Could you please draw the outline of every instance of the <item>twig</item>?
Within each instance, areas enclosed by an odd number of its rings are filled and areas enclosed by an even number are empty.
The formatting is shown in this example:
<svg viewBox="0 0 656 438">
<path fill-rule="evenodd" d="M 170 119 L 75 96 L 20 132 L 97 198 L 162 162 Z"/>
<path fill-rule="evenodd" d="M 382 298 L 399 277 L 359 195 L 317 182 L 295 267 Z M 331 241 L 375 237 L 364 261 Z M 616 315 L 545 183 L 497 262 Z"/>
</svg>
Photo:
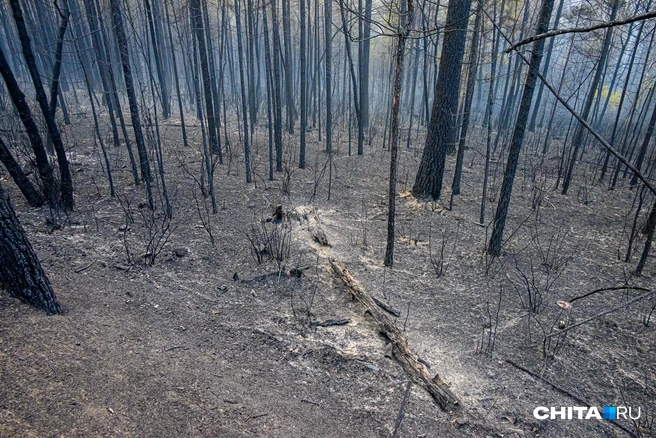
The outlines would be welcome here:
<svg viewBox="0 0 656 438">
<path fill-rule="evenodd" d="M 318 321 L 312 322 L 311 326 L 321 327 L 340 326 L 349 324 L 351 321 L 348 319 L 327 319 L 329 320 L 322 321 Z"/>
<path fill-rule="evenodd" d="M 400 311 L 394 309 L 389 305 L 374 297 L 372 297 L 374 303 L 388 313 L 392 315 L 397 318 L 400 317 L 401 313 Z"/>
<path fill-rule="evenodd" d="M 319 403 L 305 399 L 301 399 L 300 401 L 306 403 L 318 406 L 322 406 Z"/>
<path fill-rule="evenodd" d="M 412 381 L 408 380 L 405 391 L 403 400 L 396 420 L 394 430 L 392 434 L 392 438 L 396 438 L 398 435 L 398 431 L 401 425 L 405 413 L 405 409 L 409 400 L 409 396 L 411 391 Z"/>
<path fill-rule="evenodd" d="M 76 273 L 80 273 L 91 267 L 92 265 L 96 263 L 97 260 L 93 260 L 92 262 L 87 265 L 80 268 L 74 271 Z"/>
<path fill-rule="evenodd" d="M 655 293 L 656 293 L 656 288 L 627 302 L 600 313 L 580 322 L 558 331 L 559 332 L 552 333 L 546 336 L 545 339 L 560 335 L 576 327 L 580 326 L 589 322 L 595 319 L 613 312 L 617 310 L 620 310 Z"/>
<path fill-rule="evenodd" d="M 593 294 L 604 291 L 625 290 L 634 290 L 649 291 L 649 289 L 641 287 L 635 286 L 620 286 L 616 287 L 604 288 L 598 289 L 593 291 L 569 300 L 570 303 L 580 299 L 585 298 Z"/>
<path fill-rule="evenodd" d="M 621 154 L 616 150 L 580 115 L 574 109 L 545 78 L 542 74 L 537 73 L 538 77 L 554 96 L 591 135 L 596 138 L 598 142 L 622 163 L 634 173 L 652 193 L 656 195 L 656 188 L 650 183 L 649 179 L 632 164 Z M 510 40 L 483 8 L 484 13 L 492 22 L 494 26 L 502 37 L 510 44 Z M 524 63 L 529 64 L 529 61 L 525 55 L 518 51 L 517 54 Z"/>
<path fill-rule="evenodd" d="M 584 33 L 615 26 L 633 23 L 633 22 L 640 21 L 656 17 L 656 10 L 640 15 L 634 16 L 629 18 L 602 23 L 588 27 L 582 27 L 566 29 L 557 29 L 529 37 L 514 44 L 505 50 L 506 54 L 517 48 L 535 41 L 564 34 L 573 33 Z"/>
</svg>

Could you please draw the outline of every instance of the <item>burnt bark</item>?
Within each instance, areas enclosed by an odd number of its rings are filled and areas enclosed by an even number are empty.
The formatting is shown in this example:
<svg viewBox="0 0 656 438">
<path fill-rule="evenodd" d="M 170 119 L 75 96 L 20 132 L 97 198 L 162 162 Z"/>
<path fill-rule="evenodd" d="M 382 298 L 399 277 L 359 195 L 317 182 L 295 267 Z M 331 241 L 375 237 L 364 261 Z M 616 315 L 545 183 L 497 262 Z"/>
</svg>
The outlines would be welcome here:
<svg viewBox="0 0 656 438">
<path fill-rule="evenodd" d="M 8 197 L 4 192 L 0 183 L 0 261 L 0 281 L 10 294 L 31 305 L 44 310 L 49 314 L 61 313 L 61 309 L 51 285 L 17 217 Z"/>
<path fill-rule="evenodd" d="M 31 207 L 39 207 L 44 204 L 44 200 L 40 193 L 35 188 L 31 182 L 27 177 L 20 166 L 16 161 L 4 141 L 0 137 L 0 160 L 3 164 L 22 193 Z"/>
<path fill-rule="evenodd" d="M 125 32 L 119 0 L 111 0 L 112 17 L 115 29 L 121 61 L 126 90 L 128 98 L 132 122 L 140 160 L 141 174 L 146 186 L 148 204 L 152 210 L 154 206 L 151 185 L 152 180 L 148 156 L 143 135 L 139 114 L 135 90 L 130 63 L 130 56 L 127 39 Z"/>
<path fill-rule="evenodd" d="M 43 185 L 43 190 L 46 201 L 51 207 L 56 208 L 58 201 L 58 189 L 48 157 L 41 137 L 37 126 L 25 97 L 18 84 L 13 73 L 9 67 L 7 60 L 1 48 L 0 50 L 0 74 L 2 74 L 4 81 L 30 141 L 33 150 L 35 155 L 36 166 Z"/>
<path fill-rule="evenodd" d="M 65 150 L 60 134 L 54 119 L 51 115 L 47 97 L 45 92 L 37 66 L 35 57 L 31 47 L 31 43 L 26 26 L 22 11 L 18 0 L 10 0 L 10 4 L 12 9 L 21 44 L 23 55 L 35 88 L 37 100 L 46 123 L 49 135 L 55 149 L 60 172 L 61 184 L 60 188 L 62 205 L 65 210 L 69 211 L 73 209 L 74 205 L 72 176 L 71 175 Z"/>
<path fill-rule="evenodd" d="M 518 115 L 516 121 L 503 180 L 498 204 L 493 223 L 493 229 L 488 248 L 488 252 L 494 256 L 498 256 L 501 251 L 503 233 L 511 197 L 516 170 L 529 116 L 530 109 L 544 48 L 544 40 L 537 40 L 532 47 L 532 55 L 523 92 Z M 543 0 L 536 32 L 537 34 L 545 32 L 548 28 L 553 6 L 555 0 Z"/>
<path fill-rule="evenodd" d="M 464 54 L 468 19 L 470 10 L 471 0 L 449 2 L 442 53 L 439 68 L 439 73 L 434 88 L 434 99 L 427 137 L 421 161 L 412 192 L 415 197 L 436 200 L 440 198 L 441 194 L 447 151 L 455 151 L 455 143 L 457 132 L 457 116 L 462 62 Z"/>
</svg>

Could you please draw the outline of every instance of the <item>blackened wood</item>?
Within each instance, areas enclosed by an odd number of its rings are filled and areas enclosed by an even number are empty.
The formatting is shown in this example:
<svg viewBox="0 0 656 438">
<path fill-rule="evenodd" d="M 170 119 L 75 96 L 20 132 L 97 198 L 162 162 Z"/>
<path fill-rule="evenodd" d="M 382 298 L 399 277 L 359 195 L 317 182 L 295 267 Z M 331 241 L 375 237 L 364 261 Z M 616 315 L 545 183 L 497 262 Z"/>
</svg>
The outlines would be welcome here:
<svg viewBox="0 0 656 438">
<path fill-rule="evenodd" d="M 61 308 L 49 281 L 16 215 L 8 197 L 4 192 L 0 183 L 0 281 L 12 295 L 29 304 L 44 310 L 49 314 L 61 313 Z"/>
</svg>

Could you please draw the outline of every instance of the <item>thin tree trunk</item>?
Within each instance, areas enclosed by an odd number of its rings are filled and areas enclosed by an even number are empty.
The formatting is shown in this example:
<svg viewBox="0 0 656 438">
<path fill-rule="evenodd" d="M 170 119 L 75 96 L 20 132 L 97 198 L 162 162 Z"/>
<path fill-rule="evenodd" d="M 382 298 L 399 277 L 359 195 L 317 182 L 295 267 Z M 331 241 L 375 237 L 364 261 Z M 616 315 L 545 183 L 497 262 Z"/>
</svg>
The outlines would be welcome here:
<svg viewBox="0 0 656 438">
<path fill-rule="evenodd" d="M 391 130 L 390 136 L 391 142 L 390 175 L 388 201 L 388 216 L 387 243 L 384 261 L 385 266 L 393 266 L 395 223 L 396 184 L 398 169 L 399 116 L 401 87 L 403 74 L 403 65 L 406 40 L 411 30 L 413 19 L 413 0 L 404 0 L 407 5 L 407 12 L 405 7 L 402 7 L 399 30 L 397 38 L 396 62 L 394 79 L 392 111 Z M 407 13 L 408 16 L 407 21 L 402 16 Z"/>
<path fill-rule="evenodd" d="M 158 40 L 155 30 L 155 26 L 153 18 L 153 14 L 149 0 L 144 0 L 144 4 L 146 13 L 152 46 L 152 50 L 154 55 L 156 68 L 159 84 L 159 89 L 162 106 L 162 111 L 164 119 L 168 119 L 170 116 L 170 100 L 161 59 L 163 56 L 163 49 L 162 51 L 163 42 Z M 158 96 L 153 96 L 154 100 Z"/>
<path fill-rule="evenodd" d="M 276 171 L 282 172 L 282 158 L 283 154 L 282 145 L 282 114 L 281 85 L 280 56 L 280 39 L 278 29 L 277 5 L 276 0 L 271 0 L 272 20 L 273 46 L 273 94 L 274 98 L 273 103 L 275 124 L 274 125 L 275 148 L 276 154 Z"/>
<path fill-rule="evenodd" d="M 51 117 L 55 117 L 57 102 L 57 97 L 60 91 L 60 77 L 62 61 L 62 54 L 64 38 L 68 25 L 70 13 L 67 5 L 62 12 L 60 10 L 61 22 L 59 30 L 55 55 L 55 61 L 53 69 L 52 79 L 50 89 L 50 106 L 49 110 Z"/>
<path fill-rule="evenodd" d="M 293 74 L 292 76 L 293 64 L 291 46 L 291 33 L 289 0 L 282 0 L 282 15 L 283 33 L 284 55 L 285 88 L 286 106 L 287 129 L 290 134 L 294 134 L 294 122 L 296 117 L 295 112 L 296 112 L 295 107 L 293 93 Z"/>
<path fill-rule="evenodd" d="M 63 207 L 66 211 L 70 211 L 74 208 L 73 186 L 72 179 L 64 146 L 58 129 L 54 119 L 51 115 L 46 94 L 37 67 L 21 8 L 18 0 L 10 0 L 15 22 L 17 27 L 24 57 L 34 85 L 36 93 L 36 97 L 47 126 L 49 135 L 53 143 L 56 153 L 60 172 L 61 184 L 61 198 Z"/>
<path fill-rule="evenodd" d="M 41 207 L 44 203 L 44 199 L 24 173 L 19 164 L 17 163 L 4 141 L 0 137 L 0 162 L 2 162 L 28 203 L 32 207 Z"/>
<path fill-rule="evenodd" d="M 601 56 L 597 64 L 595 75 L 591 83 L 581 116 L 584 120 L 588 120 L 590 112 L 604 67 L 607 58 L 609 53 L 610 42 L 612 38 L 613 28 L 611 27 L 607 29 L 602 49 Z M 579 122 L 572 140 L 572 153 L 570 157 L 570 161 L 563 181 L 562 194 L 566 195 L 570 186 L 573 172 L 579 151 L 583 141 L 583 127 Z M 615 20 L 619 6 L 620 0 L 615 0 L 613 6 L 610 17 L 610 21 Z"/>
<path fill-rule="evenodd" d="M 489 244 L 488 251 L 492 256 L 500 256 L 503 233 L 511 197 L 514 179 L 528 119 L 532 100 L 544 48 L 544 39 L 535 42 L 532 48 L 532 55 L 528 70 L 527 77 L 511 142 L 507 164 L 501 189 L 499 201 L 495 215 L 493 229 Z M 554 0 L 543 0 L 536 32 L 537 34 L 547 31 L 552 11 Z"/>
<path fill-rule="evenodd" d="M 306 5 L 305 0 L 300 0 L 300 88 L 300 141 L 299 164 L 299 168 L 304 169 L 306 166 L 306 142 L 307 120 L 307 67 L 306 38 Z M 267 96 L 269 99 L 269 93 L 267 87 Z M 269 124 L 272 122 L 269 119 Z"/>
<path fill-rule="evenodd" d="M 45 199 L 52 208 L 56 208 L 58 201 L 58 186 L 55 181 L 52 168 L 36 123 L 33 118 L 32 114 L 25 97 L 18 84 L 13 73 L 9 67 L 8 63 L 3 51 L 0 48 L 0 73 L 3 77 L 8 91 L 10 95 L 28 136 L 35 155 L 36 166 L 38 170 L 42 185 Z"/>
<path fill-rule="evenodd" d="M 250 161 L 250 149 L 248 123 L 248 109 L 243 61 L 243 48 L 241 30 L 240 10 L 238 0 L 234 0 L 235 15 L 237 30 L 238 56 L 241 96 L 242 110 L 242 114 L 244 126 L 244 150 L 246 173 L 246 183 L 252 183 Z"/>
<path fill-rule="evenodd" d="M 453 197 L 460 194 L 460 182 L 462 171 L 467 132 L 471 113 L 471 108 L 474 92 L 476 77 L 478 54 L 479 37 L 482 14 L 481 10 L 482 6 L 481 0 L 477 0 L 477 9 L 468 63 L 469 64 L 467 85 L 463 110 L 463 116 L 454 177 L 452 185 L 452 191 L 450 201 L 450 209 L 452 209 Z"/>
<path fill-rule="evenodd" d="M 326 151 L 328 154 L 332 154 L 332 37 L 332 0 L 324 0 L 324 11 L 325 65 L 325 77 L 326 109 L 326 131 L 325 135 L 326 147 Z"/>
<path fill-rule="evenodd" d="M 214 108 L 212 96 L 212 90 L 211 79 L 209 71 L 209 65 L 201 12 L 200 0 L 190 0 L 190 13 L 192 21 L 193 31 L 196 38 L 199 55 L 206 111 L 205 114 L 207 118 L 207 126 L 209 139 L 210 149 L 212 153 L 218 153 L 219 148 L 217 138 L 217 133 L 214 114 Z"/>
<path fill-rule="evenodd" d="M 184 116 L 184 112 L 182 102 L 180 85 L 179 83 L 178 70 L 176 56 L 169 15 L 168 4 L 168 0 L 164 0 L 165 13 L 171 54 L 175 87 L 181 124 L 181 129 L 184 147 L 188 147 L 188 141 Z"/>
<path fill-rule="evenodd" d="M 655 105 L 642 143 L 639 152 L 636 162 L 635 167 L 640 171 L 651 139 L 656 125 L 656 105 Z M 635 173 L 631 180 L 631 185 L 633 186 L 637 184 L 638 177 Z M 656 92 L 656 82 L 652 87 L 652 93 Z"/>
<path fill-rule="evenodd" d="M 94 121 L 94 127 L 97 138 L 100 145 L 105 163 L 110 189 L 110 196 L 115 197 L 115 191 L 109 158 L 107 153 L 102 135 L 100 131 L 97 114 L 93 97 L 93 92 L 91 86 L 91 80 L 88 74 L 87 69 L 82 59 L 80 50 L 78 46 L 77 39 L 75 39 L 74 42 L 75 49 L 81 64 L 91 108 Z"/>
<path fill-rule="evenodd" d="M 112 14 L 112 18 L 116 34 L 123 72 L 124 80 L 128 97 L 132 123 L 140 159 L 141 175 L 145 183 L 148 203 L 151 211 L 154 207 L 151 185 L 151 174 L 148 156 L 142 130 L 135 90 L 130 63 L 130 54 L 121 11 L 120 7 L 119 0 L 110 0 Z"/>
</svg>

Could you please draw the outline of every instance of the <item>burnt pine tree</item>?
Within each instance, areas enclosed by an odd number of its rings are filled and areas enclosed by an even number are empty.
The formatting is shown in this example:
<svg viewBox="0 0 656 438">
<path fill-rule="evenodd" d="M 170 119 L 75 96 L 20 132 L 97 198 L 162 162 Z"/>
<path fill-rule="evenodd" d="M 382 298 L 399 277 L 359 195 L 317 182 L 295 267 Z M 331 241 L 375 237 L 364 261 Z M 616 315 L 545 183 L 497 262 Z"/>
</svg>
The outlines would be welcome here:
<svg viewBox="0 0 656 438">
<path fill-rule="evenodd" d="M 455 150 L 455 143 L 457 132 L 457 116 L 462 62 L 465 48 L 467 26 L 470 10 L 471 0 L 449 1 L 445 28 L 445 32 L 438 76 L 434 88 L 434 97 L 432 111 L 424 150 L 413 188 L 412 193 L 416 198 L 439 199 L 441 194 L 446 156 L 447 152 Z"/>
<path fill-rule="evenodd" d="M 468 63 L 469 64 L 465 99 L 463 109 L 462 123 L 455 170 L 450 201 L 450 208 L 452 208 L 453 202 L 453 197 L 460 194 L 460 182 L 462 171 L 467 132 L 470 118 L 477 68 L 479 34 L 482 16 L 482 5 L 481 0 L 477 0 L 477 9 Z"/>
<path fill-rule="evenodd" d="M 395 71 L 393 90 L 393 96 L 390 139 L 391 137 L 391 149 L 389 191 L 388 208 L 388 227 L 386 253 L 384 260 L 384 266 L 393 266 L 394 241 L 395 231 L 395 213 L 396 187 L 398 168 L 399 114 L 405 45 L 413 23 L 413 0 L 402 0 L 407 1 L 407 5 L 404 4 L 402 9 L 407 9 L 407 12 L 403 10 L 400 13 L 400 22 L 397 40 Z M 407 23 L 403 16 L 407 14 Z"/>
<path fill-rule="evenodd" d="M 149 0 L 145 0 L 144 4 L 147 17 L 151 40 L 153 47 L 153 53 L 155 60 L 156 70 L 159 82 L 159 91 L 161 97 L 163 116 L 166 120 L 170 115 L 170 101 L 168 91 L 161 59 L 163 50 L 162 48 L 163 44 L 155 30 L 155 25 L 153 17 L 153 12 Z"/>
<path fill-rule="evenodd" d="M 306 32 L 306 5 L 305 0 L 300 0 L 300 80 L 300 141 L 299 164 L 299 168 L 304 169 L 306 166 L 306 141 L 307 119 L 307 75 Z"/>
<path fill-rule="evenodd" d="M 61 18 L 61 23 L 59 29 L 55 55 L 55 62 L 53 67 L 53 71 L 50 89 L 50 104 L 49 109 L 51 117 L 55 117 L 58 95 L 60 91 L 60 79 L 62 60 L 62 54 L 65 34 L 69 23 L 70 12 L 67 5 L 65 5 L 63 10 L 60 9 L 55 2 Z M 63 105 L 61 109 L 65 108 Z M 70 120 L 66 123 L 69 124 Z"/>
<path fill-rule="evenodd" d="M 506 221 L 514 180 L 524 136 L 527 126 L 531 104 L 544 49 L 544 39 L 534 42 L 526 80 L 512 138 L 498 204 L 493 223 L 493 229 L 488 249 L 488 253 L 494 256 L 498 256 L 501 250 L 503 233 Z M 554 0 L 543 0 L 536 30 L 536 35 L 547 31 L 553 7 Z"/>
<path fill-rule="evenodd" d="M 128 97 L 130 112 L 139 156 L 140 160 L 141 174 L 146 186 L 147 196 L 149 206 L 152 210 L 154 206 L 151 185 L 151 175 L 149 161 L 140 120 L 135 90 L 130 63 L 130 56 L 127 38 L 125 32 L 119 0 L 111 0 L 111 4 L 112 18 L 116 34 L 123 72 L 126 90 Z"/>
<path fill-rule="evenodd" d="M 210 148 L 213 153 L 218 153 L 219 149 L 214 113 L 214 106 L 212 96 L 212 83 L 210 75 L 209 63 L 201 13 L 201 6 L 199 0 L 191 0 L 189 4 L 191 17 L 192 21 L 193 31 L 197 41 L 199 54 L 206 111 L 207 122 L 209 137 Z"/>
<path fill-rule="evenodd" d="M 21 90 L 1 48 L 0 50 L 0 74 L 2 74 L 4 81 L 30 141 L 33 150 L 35 155 L 36 166 L 38 170 L 42 185 L 45 198 L 51 207 L 56 207 L 58 200 L 58 192 L 52 169 L 41 137 L 37 126 L 27 102 L 24 94 Z"/>
<path fill-rule="evenodd" d="M 613 32 L 613 27 L 609 27 L 606 31 L 600 58 L 597 65 L 584 105 L 581 116 L 585 121 L 589 120 L 590 112 L 601 80 L 609 50 Z M 563 182 L 562 190 L 561 194 L 566 195 L 570 186 L 576 161 L 578 155 L 584 139 L 584 128 L 582 124 L 578 123 L 572 140 L 570 161 L 567 167 Z M 609 21 L 614 21 L 616 17 L 620 3 L 620 0 L 615 0 L 612 9 Z M 599 179 L 603 179 L 603 172 Z"/>
<path fill-rule="evenodd" d="M 324 0 L 324 20 L 325 54 L 325 83 L 326 105 L 326 152 L 331 155 L 332 152 L 332 80 L 333 82 L 332 73 L 332 0 Z"/>
<path fill-rule="evenodd" d="M 57 126 L 54 119 L 51 114 L 50 108 L 37 66 L 36 59 L 32 50 L 30 40 L 21 8 L 18 0 L 10 0 L 10 4 L 12 9 L 21 44 L 23 55 L 35 88 L 37 100 L 46 123 L 49 135 L 55 149 L 60 172 L 61 184 L 60 188 L 62 205 L 65 210 L 69 211 L 73 209 L 74 205 L 73 188 L 72 179 L 64 146 Z"/>
<path fill-rule="evenodd" d="M 44 204 L 44 200 L 40 193 L 36 189 L 27 177 L 20 166 L 16 161 L 4 141 L 0 137 L 0 162 L 2 162 L 16 184 L 31 207 L 39 207 Z"/>
<path fill-rule="evenodd" d="M 7 196 L 4 192 L 0 183 L 0 261 L 0 283 L 14 296 L 27 303 L 44 310 L 49 314 L 61 313 L 61 309 L 47 277 L 34 251 L 31 246 Z"/>
<path fill-rule="evenodd" d="M 243 47 L 241 30 L 240 9 L 238 0 L 234 0 L 235 16 L 237 29 L 238 55 L 239 72 L 242 109 L 242 114 L 244 130 L 244 154 L 245 160 L 246 182 L 250 183 L 252 182 L 250 158 L 250 147 L 249 140 L 248 117 L 246 88 L 243 61 Z M 255 90 L 250 90 L 251 94 Z"/>
</svg>

